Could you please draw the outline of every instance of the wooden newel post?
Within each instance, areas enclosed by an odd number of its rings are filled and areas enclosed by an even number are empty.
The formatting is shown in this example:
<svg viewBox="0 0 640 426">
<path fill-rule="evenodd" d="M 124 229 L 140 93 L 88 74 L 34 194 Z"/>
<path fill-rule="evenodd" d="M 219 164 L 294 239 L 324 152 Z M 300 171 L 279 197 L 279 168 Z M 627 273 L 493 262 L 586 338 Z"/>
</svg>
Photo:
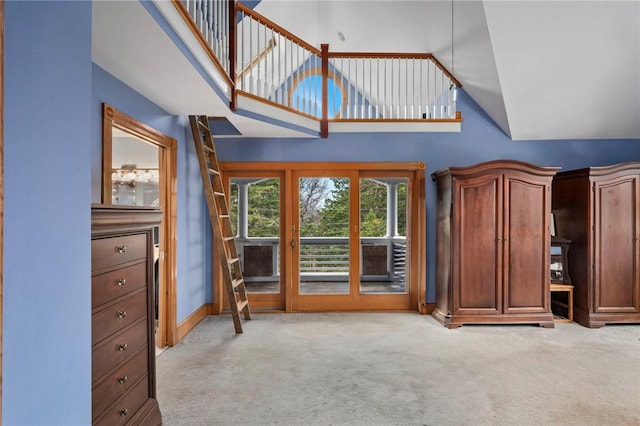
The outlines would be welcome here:
<svg viewBox="0 0 640 426">
<path fill-rule="evenodd" d="M 329 44 L 321 44 L 322 75 L 322 116 L 321 123 L 320 134 L 322 138 L 328 138 L 328 76 L 329 60 L 328 56 Z"/>
<path fill-rule="evenodd" d="M 237 99 L 236 88 L 236 68 L 237 36 L 236 38 L 237 25 L 236 21 L 237 17 L 236 0 L 228 0 L 228 6 L 229 14 L 228 21 L 229 32 L 228 36 L 229 44 L 229 76 L 231 81 L 230 90 L 230 111 L 237 111 L 236 101 Z"/>
</svg>

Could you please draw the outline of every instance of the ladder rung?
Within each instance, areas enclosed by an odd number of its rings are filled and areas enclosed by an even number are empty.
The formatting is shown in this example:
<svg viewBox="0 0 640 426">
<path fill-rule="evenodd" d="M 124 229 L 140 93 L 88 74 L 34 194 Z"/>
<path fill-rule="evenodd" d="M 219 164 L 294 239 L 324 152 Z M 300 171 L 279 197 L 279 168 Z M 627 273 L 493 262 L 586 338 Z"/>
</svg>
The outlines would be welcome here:
<svg viewBox="0 0 640 426">
<path fill-rule="evenodd" d="M 226 195 L 222 192 L 220 192 L 214 191 L 214 195 L 218 197 L 223 197 Z"/>
<path fill-rule="evenodd" d="M 237 303 L 237 312 L 241 312 L 245 309 L 248 304 L 248 301 L 244 300 L 246 301 L 241 301 Z"/>
<path fill-rule="evenodd" d="M 239 258 L 235 257 L 237 258 L 234 258 L 228 259 L 228 264 L 231 265 L 235 263 L 238 263 L 239 262 Z"/>
<path fill-rule="evenodd" d="M 204 151 L 208 152 L 209 153 L 215 153 L 215 150 L 209 146 L 205 144 L 203 146 Z"/>
<path fill-rule="evenodd" d="M 202 116 L 201 118 L 198 118 L 197 123 L 200 127 L 206 130 L 209 130 L 209 124 L 205 122 L 201 121 Z"/>
<path fill-rule="evenodd" d="M 232 280 L 232 285 L 234 289 L 238 288 L 243 282 L 243 280 L 241 279 L 236 279 Z"/>
<path fill-rule="evenodd" d="M 220 175 L 220 172 L 217 170 L 210 168 L 208 170 L 210 175 Z"/>
<path fill-rule="evenodd" d="M 223 236 L 223 241 L 227 242 L 230 241 L 234 240 L 235 238 L 235 236 L 225 236 L 224 238 Z"/>
</svg>

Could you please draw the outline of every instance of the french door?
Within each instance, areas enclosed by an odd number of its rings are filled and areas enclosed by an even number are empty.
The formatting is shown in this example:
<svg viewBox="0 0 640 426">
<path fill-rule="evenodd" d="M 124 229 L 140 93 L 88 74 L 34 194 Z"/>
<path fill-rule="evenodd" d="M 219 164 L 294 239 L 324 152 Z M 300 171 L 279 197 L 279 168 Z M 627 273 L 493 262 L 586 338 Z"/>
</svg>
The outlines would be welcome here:
<svg viewBox="0 0 640 426">
<path fill-rule="evenodd" d="M 221 163 L 230 200 L 230 208 L 250 302 L 253 309 L 273 309 L 289 311 L 416 310 L 424 295 L 424 209 L 424 168 L 414 163 L 355 164 L 297 163 Z M 214 292 L 214 300 L 225 300 L 219 282 Z"/>
</svg>

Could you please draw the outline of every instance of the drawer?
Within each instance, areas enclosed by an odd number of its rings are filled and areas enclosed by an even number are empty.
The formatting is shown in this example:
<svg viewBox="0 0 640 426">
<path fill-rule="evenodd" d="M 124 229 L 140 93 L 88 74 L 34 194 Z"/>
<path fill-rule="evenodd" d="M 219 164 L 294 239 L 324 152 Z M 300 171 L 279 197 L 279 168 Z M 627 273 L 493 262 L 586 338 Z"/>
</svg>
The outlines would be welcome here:
<svg viewBox="0 0 640 426">
<path fill-rule="evenodd" d="M 142 380 L 135 384 L 130 391 L 125 394 L 109 407 L 96 421 L 95 419 L 93 425 L 116 426 L 126 424 L 144 404 L 149 398 L 149 389 L 148 378 L 146 375 Z"/>
<path fill-rule="evenodd" d="M 142 350 L 116 371 L 107 376 L 106 378 L 94 386 L 92 394 L 92 405 L 93 419 L 101 414 L 105 409 L 126 392 L 141 378 L 148 374 L 148 351 Z"/>
<path fill-rule="evenodd" d="M 114 333 L 140 319 L 146 317 L 147 311 L 147 292 L 146 289 L 110 305 L 92 315 L 92 344 L 95 344 Z"/>
<path fill-rule="evenodd" d="M 97 270 L 144 258 L 147 256 L 147 234 L 137 234 L 133 235 L 115 237 L 92 240 L 92 270 Z"/>
<path fill-rule="evenodd" d="M 147 321 L 140 321 L 131 328 L 110 338 L 103 344 L 98 347 L 94 348 L 92 355 L 92 380 L 96 380 L 100 378 L 114 367 L 129 358 L 142 348 L 147 348 Z"/>
<path fill-rule="evenodd" d="M 146 261 L 138 264 L 107 273 L 92 277 L 92 308 L 99 306 L 121 296 L 125 295 L 146 285 L 146 278 L 147 266 Z"/>
</svg>

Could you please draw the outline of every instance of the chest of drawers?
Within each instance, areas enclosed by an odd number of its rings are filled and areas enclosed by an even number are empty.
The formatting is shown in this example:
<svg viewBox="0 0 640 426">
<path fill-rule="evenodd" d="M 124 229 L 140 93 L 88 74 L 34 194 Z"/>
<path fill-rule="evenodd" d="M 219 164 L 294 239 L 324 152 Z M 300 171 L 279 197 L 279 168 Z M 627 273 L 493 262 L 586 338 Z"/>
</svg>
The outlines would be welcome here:
<svg viewBox="0 0 640 426">
<path fill-rule="evenodd" d="M 92 267 L 92 419 L 93 425 L 160 425 L 162 421 L 156 397 L 154 328 L 153 243 L 153 228 L 159 225 L 162 213 L 158 209 L 120 206 L 92 205 L 92 241 L 91 245 Z"/>
</svg>

